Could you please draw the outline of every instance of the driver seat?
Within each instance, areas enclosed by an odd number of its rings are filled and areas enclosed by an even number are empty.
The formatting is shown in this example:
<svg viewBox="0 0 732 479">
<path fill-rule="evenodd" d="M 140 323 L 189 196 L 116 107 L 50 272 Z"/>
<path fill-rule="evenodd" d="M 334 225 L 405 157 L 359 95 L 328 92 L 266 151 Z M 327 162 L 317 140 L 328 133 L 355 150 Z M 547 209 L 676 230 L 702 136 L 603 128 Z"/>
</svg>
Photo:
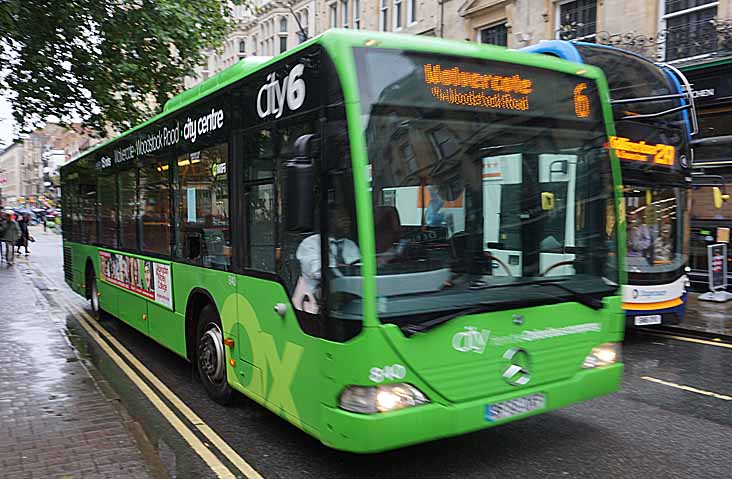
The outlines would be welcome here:
<svg viewBox="0 0 732 479">
<path fill-rule="evenodd" d="M 374 217 L 374 222 L 376 245 L 376 254 L 380 254 L 387 251 L 402 238 L 402 229 L 398 210 L 392 206 L 380 206 L 375 208 Z"/>
</svg>

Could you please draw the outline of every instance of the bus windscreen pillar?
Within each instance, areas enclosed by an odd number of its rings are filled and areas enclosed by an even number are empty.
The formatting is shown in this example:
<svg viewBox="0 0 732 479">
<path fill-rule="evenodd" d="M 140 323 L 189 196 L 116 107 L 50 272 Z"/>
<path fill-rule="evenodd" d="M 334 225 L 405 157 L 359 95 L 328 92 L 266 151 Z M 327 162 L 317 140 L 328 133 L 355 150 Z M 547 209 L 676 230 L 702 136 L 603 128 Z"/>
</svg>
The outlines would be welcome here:
<svg viewBox="0 0 732 479">
<path fill-rule="evenodd" d="M 707 301 L 724 302 L 729 301 L 732 297 L 732 293 L 726 292 L 727 284 L 727 243 L 718 243 L 716 244 L 707 246 L 708 254 L 709 287 L 710 291 L 701 295 L 698 299 Z"/>
</svg>

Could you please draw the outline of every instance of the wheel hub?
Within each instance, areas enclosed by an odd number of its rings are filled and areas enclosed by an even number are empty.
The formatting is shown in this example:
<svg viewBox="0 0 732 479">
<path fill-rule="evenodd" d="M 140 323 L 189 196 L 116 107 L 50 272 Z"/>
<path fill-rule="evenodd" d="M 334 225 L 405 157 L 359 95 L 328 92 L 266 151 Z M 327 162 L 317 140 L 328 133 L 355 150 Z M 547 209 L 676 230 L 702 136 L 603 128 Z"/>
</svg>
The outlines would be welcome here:
<svg viewBox="0 0 732 479">
<path fill-rule="evenodd" d="M 199 351 L 198 358 L 200 370 L 213 382 L 219 382 L 223 379 L 224 367 L 224 356 L 222 335 L 217 326 L 213 325 L 209 329 L 204 332 L 199 343 Z"/>
</svg>

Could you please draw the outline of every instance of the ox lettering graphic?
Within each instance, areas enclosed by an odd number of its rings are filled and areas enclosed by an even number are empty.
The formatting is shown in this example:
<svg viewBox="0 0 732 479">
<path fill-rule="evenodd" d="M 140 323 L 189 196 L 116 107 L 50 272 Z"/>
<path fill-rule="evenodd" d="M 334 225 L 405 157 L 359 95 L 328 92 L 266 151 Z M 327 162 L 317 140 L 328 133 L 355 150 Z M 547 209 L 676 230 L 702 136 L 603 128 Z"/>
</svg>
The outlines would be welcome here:
<svg viewBox="0 0 732 479">
<path fill-rule="evenodd" d="M 304 70 L 304 64 L 297 64 L 290 72 L 287 76 L 280 81 L 278 81 L 274 72 L 267 76 L 267 83 L 260 88 L 257 97 L 257 112 L 260 118 L 264 118 L 273 115 L 277 118 L 280 118 L 284 112 L 286 105 L 291 112 L 299 109 L 304 103 L 306 95 L 306 86 L 304 80 L 300 78 Z"/>
</svg>

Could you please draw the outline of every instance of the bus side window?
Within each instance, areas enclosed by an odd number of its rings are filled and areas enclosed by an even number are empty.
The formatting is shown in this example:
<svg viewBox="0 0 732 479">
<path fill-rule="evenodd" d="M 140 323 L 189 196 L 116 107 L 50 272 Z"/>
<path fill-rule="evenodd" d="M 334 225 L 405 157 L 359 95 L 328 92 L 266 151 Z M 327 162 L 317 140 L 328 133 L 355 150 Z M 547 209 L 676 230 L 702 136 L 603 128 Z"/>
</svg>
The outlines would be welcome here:
<svg viewBox="0 0 732 479">
<path fill-rule="evenodd" d="M 245 267 L 254 270 L 275 273 L 275 196 L 274 179 L 275 173 L 274 150 L 274 143 L 271 129 L 253 129 L 244 133 L 244 186 L 246 249 Z"/>
<path fill-rule="evenodd" d="M 228 158 L 228 145 L 224 143 L 181 155 L 177 158 L 179 195 L 178 212 L 178 221 L 177 256 L 189 262 L 207 267 L 226 270 L 230 268 L 231 250 L 230 241 L 228 185 L 225 166 Z"/>
<path fill-rule="evenodd" d="M 117 184 L 116 175 L 108 173 L 102 173 L 98 176 L 97 193 L 99 206 L 100 240 L 103 246 L 114 248 L 118 248 L 118 231 L 119 227 L 118 220 L 118 207 Z"/>
<path fill-rule="evenodd" d="M 319 226 L 319 199 L 318 176 L 319 148 L 320 140 L 318 136 L 319 124 L 317 115 L 307 114 L 282 122 L 278 126 L 282 146 L 277 160 L 282 170 L 278 192 L 280 204 L 286 205 L 284 195 L 289 194 L 285 187 L 287 171 L 285 165 L 296 156 L 304 154 L 312 155 L 314 180 L 313 197 L 311 203 L 315 209 L 313 216 L 314 220 L 311 231 L 288 231 L 285 226 L 289 223 L 283 218 L 278 247 L 279 251 L 278 274 L 283 280 L 297 310 L 315 314 L 319 312 L 320 304 L 320 276 L 321 270 Z M 304 331 L 312 333 L 316 331 L 309 328 L 312 324 L 303 324 Z M 297 151 L 296 144 L 300 141 L 300 149 L 304 148 L 309 151 Z M 283 208 L 283 216 L 288 214 L 287 208 Z M 303 146 L 303 142 L 309 142 L 309 146 Z"/>
<path fill-rule="evenodd" d="M 143 165 L 140 169 L 139 184 L 140 206 L 140 245 L 143 252 L 160 254 L 166 256 L 170 256 L 170 221 L 171 215 L 170 206 L 169 166 L 168 161 L 159 161 Z"/>
</svg>

